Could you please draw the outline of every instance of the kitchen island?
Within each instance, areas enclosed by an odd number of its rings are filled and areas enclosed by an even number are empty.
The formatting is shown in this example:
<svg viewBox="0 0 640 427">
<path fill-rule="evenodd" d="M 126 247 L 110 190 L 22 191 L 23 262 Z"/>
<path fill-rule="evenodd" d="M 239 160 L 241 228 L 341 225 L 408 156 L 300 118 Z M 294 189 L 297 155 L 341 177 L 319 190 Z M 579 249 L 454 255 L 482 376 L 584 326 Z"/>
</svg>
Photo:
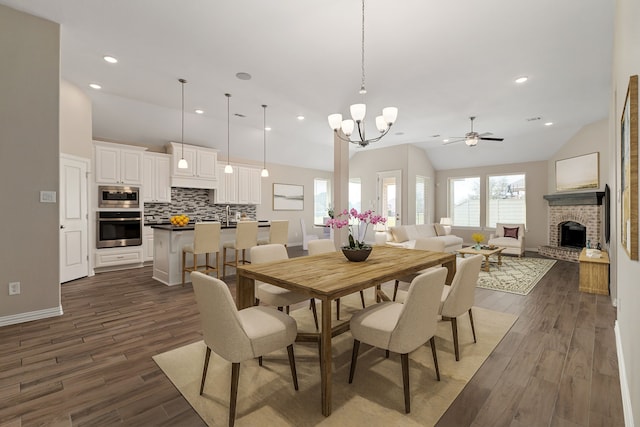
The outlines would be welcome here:
<svg viewBox="0 0 640 427">
<path fill-rule="evenodd" d="M 153 230 L 153 279 L 170 286 L 182 284 L 182 267 L 181 263 L 182 249 L 184 245 L 193 243 L 195 224 L 191 223 L 185 226 L 176 226 L 166 223 L 157 224 L 149 224 Z M 222 245 L 226 242 L 230 242 L 235 239 L 236 223 L 229 223 L 229 225 L 223 223 L 221 227 L 220 246 L 220 258 L 222 258 Z M 258 239 L 263 238 L 267 238 L 270 225 L 269 221 L 258 221 Z M 198 264 L 204 264 L 204 254 L 199 256 L 198 260 Z M 187 257 L 187 266 L 192 266 L 192 257 Z M 190 276 L 188 272 L 185 278 L 185 282 L 190 282 Z"/>
</svg>

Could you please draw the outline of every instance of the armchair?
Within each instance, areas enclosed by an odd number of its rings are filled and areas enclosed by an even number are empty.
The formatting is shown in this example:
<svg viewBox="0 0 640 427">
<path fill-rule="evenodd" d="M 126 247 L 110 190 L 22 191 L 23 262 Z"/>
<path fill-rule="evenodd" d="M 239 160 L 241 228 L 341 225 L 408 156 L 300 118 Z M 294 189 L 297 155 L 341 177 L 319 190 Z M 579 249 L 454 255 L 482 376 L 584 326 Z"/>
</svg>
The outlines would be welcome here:
<svg viewBox="0 0 640 427">
<path fill-rule="evenodd" d="M 488 244 L 506 248 L 503 252 L 503 254 L 509 254 L 516 255 L 519 257 L 524 256 L 525 248 L 525 228 L 524 224 L 511 224 L 497 223 L 495 234 L 491 234 L 488 241 Z"/>
</svg>

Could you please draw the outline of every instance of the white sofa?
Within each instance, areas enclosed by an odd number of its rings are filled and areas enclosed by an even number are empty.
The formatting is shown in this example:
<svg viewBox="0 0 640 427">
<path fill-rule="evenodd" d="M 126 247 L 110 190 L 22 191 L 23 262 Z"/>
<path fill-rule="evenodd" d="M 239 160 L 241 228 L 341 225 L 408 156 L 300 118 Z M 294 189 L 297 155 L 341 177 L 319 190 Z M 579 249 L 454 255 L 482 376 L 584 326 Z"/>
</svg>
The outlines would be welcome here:
<svg viewBox="0 0 640 427">
<path fill-rule="evenodd" d="M 451 227 L 435 223 L 433 224 L 403 225 L 389 228 L 387 232 L 387 240 L 386 244 L 394 246 L 409 248 L 414 248 L 416 239 L 435 239 L 445 242 L 445 252 L 454 252 L 462 248 L 463 239 L 457 236 L 451 234 Z"/>
<path fill-rule="evenodd" d="M 525 251 L 525 229 L 524 224 L 509 224 L 497 223 L 495 233 L 490 235 L 488 242 L 488 244 L 507 248 L 501 253 L 516 255 L 519 257 L 523 256 Z M 508 229 L 506 233 L 504 228 Z M 509 237 L 509 235 L 514 236 L 514 237 Z"/>
</svg>

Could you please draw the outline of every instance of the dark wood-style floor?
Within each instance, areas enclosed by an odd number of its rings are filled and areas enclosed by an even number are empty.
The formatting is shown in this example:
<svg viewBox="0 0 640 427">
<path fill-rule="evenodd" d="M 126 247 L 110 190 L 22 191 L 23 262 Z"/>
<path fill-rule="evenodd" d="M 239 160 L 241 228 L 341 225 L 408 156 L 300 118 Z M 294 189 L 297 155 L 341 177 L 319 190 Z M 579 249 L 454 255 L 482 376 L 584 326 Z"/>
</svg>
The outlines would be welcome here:
<svg viewBox="0 0 640 427">
<path fill-rule="evenodd" d="M 0 328 L 0 426 L 65 425 L 84 426 L 116 425 L 199 426 L 205 424 L 152 360 L 153 355 L 202 339 L 199 318 L 191 287 L 167 287 L 151 279 L 151 267 L 101 274 L 62 285 L 63 316 Z M 440 420 L 438 426 L 623 426 L 623 420 L 613 326 L 616 313 L 608 298 L 578 292 L 578 265 L 560 260 L 527 297 L 477 289 L 476 306 L 518 314 L 518 321 Z M 291 256 L 301 255 L 302 250 L 290 247 Z M 233 277 L 226 280 L 234 288 Z"/>
</svg>

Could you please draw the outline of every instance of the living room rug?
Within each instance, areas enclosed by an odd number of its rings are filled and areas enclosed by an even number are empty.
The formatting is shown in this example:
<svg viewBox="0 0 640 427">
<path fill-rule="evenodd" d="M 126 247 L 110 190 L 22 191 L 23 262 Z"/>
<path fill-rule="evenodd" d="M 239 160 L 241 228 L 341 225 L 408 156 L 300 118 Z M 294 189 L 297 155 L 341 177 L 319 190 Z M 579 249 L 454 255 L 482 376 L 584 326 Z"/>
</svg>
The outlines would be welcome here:
<svg viewBox="0 0 640 427">
<path fill-rule="evenodd" d="M 436 344 L 442 381 L 436 381 L 431 352 L 428 343 L 410 354 L 411 413 L 405 415 L 400 357 L 394 354 L 385 360 L 384 351 L 364 344 L 360 346 L 360 354 L 353 384 L 347 384 L 353 340 L 349 331 L 333 339 L 333 365 L 332 414 L 328 417 L 322 416 L 320 397 L 320 373 L 317 345 L 312 343 L 295 343 L 295 353 L 300 391 L 294 391 L 289 368 L 286 349 L 265 356 L 263 367 L 258 366 L 257 359 L 241 363 L 236 420 L 236 426 L 317 426 L 381 425 L 425 426 L 435 424 L 515 322 L 518 316 L 473 307 L 478 342 L 474 345 L 467 314 L 458 322 L 461 357 L 459 362 L 455 361 L 450 322 L 439 321 Z M 212 352 L 204 393 L 198 395 L 206 346 L 200 341 L 154 356 L 153 359 L 207 424 L 211 426 L 228 425 L 228 412 L 231 364 Z M 314 323 L 309 309 L 303 308 L 290 312 L 298 322 L 299 330 L 308 330 Z M 341 320 L 347 320 L 351 314 L 359 309 L 359 297 L 342 298 Z M 368 303 L 372 303 L 373 292 L 367 291 Z"/>
<path fill-rule="evenodd" d="M 550 269 L 551 269 L 557 260 L 543 258 L 502 256 L 502 265 L 498 267 L 497 263 L 491 262 L 490 272 L 481 271 L 478 282 L 478 287 L 522 295 L 527 295 Z"/>
</svg>

